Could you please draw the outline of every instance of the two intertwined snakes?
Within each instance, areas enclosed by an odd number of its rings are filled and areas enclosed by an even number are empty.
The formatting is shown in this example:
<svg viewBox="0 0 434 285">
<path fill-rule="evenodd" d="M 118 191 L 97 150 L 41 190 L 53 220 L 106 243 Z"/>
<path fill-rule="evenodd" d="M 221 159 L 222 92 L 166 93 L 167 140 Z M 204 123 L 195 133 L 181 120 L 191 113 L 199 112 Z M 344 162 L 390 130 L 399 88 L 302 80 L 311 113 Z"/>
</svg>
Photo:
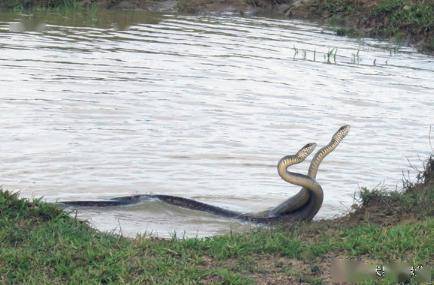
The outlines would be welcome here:
<svg viewBox="0 0 434 285">
<path fill-rule="evenodd" d="M 243 213 L 226 209 L 201 202 L 191 199 L 168 195 L 148 194 L 118 197 L 102 201 L 65 201 L 59 203 L 69 206 L 96 206 L 100 207 L 109 206 L 117 206 L 134 204 L 151 199 L 157 199 L 169 204 L 200 211 L 203 211 L 224 217 L 232 218 L 259 223 L 271 223 L 281 221 L 287 222 L 303 220 L 312 220 L 322 206 L 324 196 L 323 191 L 320 185 L 316 180 L 316 176 L 320 165 L 323 159 L 335 149 L 348 133 L 350 129 L 350 125 L 344 125 L 333 135 L 331 141 L 317 152 L 312 159 L 307 175 L 297 173 L 288 171 L 288 167 L 302 162 L 314 151 L 316 143 L 310 143 L 301 148 L 296 154 L 283 157 L 277 164 L 278 173 L 283 180 L 289 183 L 303 187 L 298 193 L 272 209 L 257 213 Z"/>
</svg>

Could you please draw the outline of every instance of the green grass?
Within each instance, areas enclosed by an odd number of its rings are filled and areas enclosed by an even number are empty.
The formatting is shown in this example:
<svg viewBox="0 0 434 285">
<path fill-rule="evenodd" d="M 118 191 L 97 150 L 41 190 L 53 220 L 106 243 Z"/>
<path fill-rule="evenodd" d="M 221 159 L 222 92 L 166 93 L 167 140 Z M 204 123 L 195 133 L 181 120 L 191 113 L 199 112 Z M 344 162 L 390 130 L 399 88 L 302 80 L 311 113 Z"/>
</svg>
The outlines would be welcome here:
<svg viewBox="0 0 434 285">
<path fill-rule="evenodd" d="M 280 258 L 287 260 L 296 260 L 316 266 L 325 255 L 336 255 L 388 262 L 404 260 L 412 264 L 429 264 L 433 257 L 433 239 L 434 219 L 429 216 L 412 223 L 383 227 L 375 224 L 365 223 L 350 227 L 344 224 L 324 223 L 301 224 L 288 228 L 263 229 L 241 234 L 234 234 L 201 239 L 179 239 L 163 240 L 140 236 L 136 240 L 99 232 L 91 228 L 85 223 L 75 219 L 56 207 L 38 200 L 30 201 L 18 198 L 15 194 L 0 191 L 0 283 L 25 284 L 62 284 L 66 282 L 92 284 L 138 283 L 143 284 L 197 284 L 202 282 L 214 284 L 254 284 L 257 276 L 273 276 L 277 274 L 298 280 L 307 280 L 312 284 L 321 284 L 321 277 L 301 269 L 293 269 L 271 262 Z M 261 260 L 270 258 L 271 268 L 261 265 Z M 368 194 L 364 193 L 363 199 L 373 199 Z"/>
<path fill-rule="evenodd" d="M 387 18 L 388 20 L 384 26 L 377 29 L 377 31 L 380 35 L 389 36 L 393 36 L 403 30 L 404 28 L 408 31 L 414 33 L 426 33 L 434 29 L 434 2 L 416 1 L 416 2 L 400 0 L 383 0 L 374 9 L 372 14 L 374 17 Z"/>
<path fill-rule="evenodd" d="M 14 10 L 19 12 L 31 9 L 34 10 L 49 10 L 54 11 L 77 10 L 81 10 L 85 6 L 91 7 L 95 6 L 93 1 L 89 1 L 89 5 L 83 5 L 84 1 L 80 0 L 0 0 L 0 9 L 10 10 Z"/>
<path fill-rule="evenodd" d="M 404 262 L 410 265 L 430 267 L 434 258 L 434 219 L 432 213 L 432 203 L 434 196 L 434 162 L 431 157 L 426 164 L 425 171 L 420 174 L 418 184 L 406 183 L 404 192 L 388 192 L 381 188 L 372 190 L 362 189 L 359 195 L 359 204 L 352 213 L 339 219 L 271 228 L 200 239 L 158 239 L 147 236 L 139 236 L 133 239 L 98 231 L 53 205 L 37 200 L 20 199 L 16 194 L 0 190 L 0 284 L 11 284 L 169 284 L 253 284 L 258 283 L 291 284 L 303 282 L 310 284 L 325 284 L 330 270 L 330 264 L 336 259 L 362 260 L 374 265 Z M 357 284 L 397 284 L 396 275 L 390 274 L 381 279 L 367 279 Z"/>
<path fill-rule="evenodd" d="M 49 283 L 55 283 L 60 284 L 66 281 L 74 283 L 93 284 L 120 282 L 126 281 L 130 282 L 160 284 L 186 284 L 190 281 L 196 281 L 208 275 L 216 275 L 233 284 L 245 284 L 244 278 L 223 268 L 208 269 L 200 269 L 200 257 L 185 246 L 181 252 L 175 241 L 159 241 L 143 238 L 132 240 L 108 234 L 102 234 L 90 228 L 85 224 L 72 218 L 51 205 L 39 202 L 28 203 L 6 193 L 0 193 L 0 200 L 0 276 L 5 280 L 12 283 L 32 283 L 36 284 Z"/>
<path fill-rule="evenodd" d="M 434 52 L 434 1 L 418 0 L 373 0 L 364 5 L 362 1 L 342 0 L 313 0 L 302 7 L 307 13 L 308 17 L 315 18 L 325 19 L 327 24 L 335 27 L 338 35 L 345 35 L 358 37 L 363 35 L 372 36 L 383 38 L 391 38 L 398 42 L 404 42 L 409 41 L 418 44 L 419 49 L 429 52 Z"/>
<path fill-rule="evenodd" d="M 399 44 L 414 43 L 419 50 L 434 54 L 434 0 L 380 0 L 364 1 L 342 0 L 311 0 L 290 9 L 296 16 L 323 21 L 335 29 L 337 34 L 356 37 L 369 36 L 392 39 Z M 89 9 L 117 7 L 121 0 L 24 0 L 0 0 L 0 10 L 16 10 L 20 12 L 29 10 L 48 10 L 52 12 L 64 13 L 65 11 L 72 11 L 78 14 Z M 241 12 L 249 10 L 249 6 L 262 6 L 270 8 L 274 0 L 231 0 L 227 1 L 205 0 L 177 0 L 176 6 L 178 11 L 184 13 L 200 13 L 212 11 L 224 11 L 228 6 L 235 7 Z M 140 8 L 150 7 L 150 3 L 160 0 L 140 0 L 138 1 L 131 1 L 131 5 Z"/>
<path fill-rule="evenodd" d="M 434 192 L 432 187 L 420 187 L 416 185 L 408 185 L 405 195 L 399 191 L 389 191 L 384 188 L 379 188 L 369 189 L 363 187 L 360 192 L 358 201 L 364 206 L 368 206 L 373 203 L 377 203 L 385 205 L 385 208 L 389 208 L 393 212 L 399 215 L 402 215 L 406 213 L 411 213 L 419 217 L 428 216 L 432 214 L 432 201 L 434 201 Z M 420 189 L 415 189 L 417 187 Z"/>
</svg>

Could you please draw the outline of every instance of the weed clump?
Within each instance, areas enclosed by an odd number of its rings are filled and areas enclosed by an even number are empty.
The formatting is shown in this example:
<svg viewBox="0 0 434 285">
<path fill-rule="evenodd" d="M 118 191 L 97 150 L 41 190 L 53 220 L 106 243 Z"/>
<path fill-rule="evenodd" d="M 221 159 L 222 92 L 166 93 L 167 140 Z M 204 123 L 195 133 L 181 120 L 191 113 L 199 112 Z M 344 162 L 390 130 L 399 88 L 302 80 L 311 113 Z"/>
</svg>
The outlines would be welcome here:
<svg viewBox="0 0 434 285">
<path fill-rule="evenodd" d="M 339 35 L 359 36 L 364 35 L 383 38 L 391 38 L 400 43 L 408 44 L 409 43 L 415 44 L 421 50 L 430 53 L 434 52 L 434 1 L 414 0 L 369 0 L 363 1 L 341 0 L 311 0 L 291 10 L 291 14 L 297 17 L 316 19 L 321 20 L 332 26 L 335 26 Z"/>
<path fill-rule="evenodd" d="M 423 170 L 419 172 L 416 178 L 416 182 L 411 182 L 403 177 L 403 188 L 400 192 L 399 190 L 391 191 L 383 187 L 379 187 L 372 189 L 362 188 L 356 199 L 360 204 L 353 207 L 356 210 L 345 218 L 359 222 L 362 220 L 383 225 L 388 225 L 395 224 L 404 220 L 418 220 L 434 215 L 432 201 L 434 201 L 434 159 L 431 155 L 426 162 Z"/>
</svg>

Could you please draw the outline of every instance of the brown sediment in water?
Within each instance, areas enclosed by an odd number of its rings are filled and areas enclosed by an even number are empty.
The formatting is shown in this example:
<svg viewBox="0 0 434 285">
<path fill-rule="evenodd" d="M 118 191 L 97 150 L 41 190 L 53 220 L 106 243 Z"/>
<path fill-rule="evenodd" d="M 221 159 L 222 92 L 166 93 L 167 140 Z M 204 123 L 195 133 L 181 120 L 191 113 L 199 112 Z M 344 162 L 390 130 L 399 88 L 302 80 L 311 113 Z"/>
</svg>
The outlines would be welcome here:
<svg viewBox="0 0 434 285">
<path fill-rule="evenodd" d="M 214 13 L 221 14 L 250 15 L 255 14 L 270 15 L 288 18 L 306 19 L 334 27 L 338 35 L 361 36 L 369 36 L 386 39 L 391 39 L 401 44 L 412 45 L 421 51 L 430 54 L 434 54 L 434 1 L 416 0 L 363 0 L 359 1 L 345 0 L 19 0 L 10 1 L 0 0 L 0 10 L 14 9 L 18 8 L 29 9 L 37 7 L 50 8 L 65 6 L 70 7 L 86 7 L 95 6 L 105 9 L 116 9 L 133 10 L 138 9 L 161 12 L 177 12 L 193 14 L 201 14 Z"/>
</svg>

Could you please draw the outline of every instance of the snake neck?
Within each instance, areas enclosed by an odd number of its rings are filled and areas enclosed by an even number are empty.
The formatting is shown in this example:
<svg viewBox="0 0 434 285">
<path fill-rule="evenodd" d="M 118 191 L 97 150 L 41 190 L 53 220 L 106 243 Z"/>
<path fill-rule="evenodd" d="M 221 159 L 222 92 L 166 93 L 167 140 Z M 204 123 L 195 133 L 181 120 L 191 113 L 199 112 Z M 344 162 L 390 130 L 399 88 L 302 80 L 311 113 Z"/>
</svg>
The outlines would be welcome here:
<svg viewBox="0 0 434 285">
<path fill-rule="evenodd" d="M 332 139 L 330 143 L 317 152 L 312 161 L 309 169 L 308 176 L 290 172 L 286 169 L 291 165 L 299 163 L 304 160 L 295 155 L 286 156 L 279 161 L 278 166 L 278 172 L 281 178 L 287 182 L 293 184 L 304 187 L 297 194 L 286 200 L 277 206 L 267 211 L 267 215 L 271 217 L 293 212 L 298 210 L 310 208 L 313 213 L 317 213 L 322 204 L 323 198 L 323 192 L 319 184 L 315 180 L 319 165 L 324 158 L 340 143 Z M 312 202 L 313 199 L 317 202 Z"/>
<path fill-rule="evenodd" d="M 316 178 L 316 176 L 318 172 L 319 166 L 324 158 L 334 150 L 339 144 L 341 140 L 338 140 L 332 139 L 329 144 L 328 144 L 319 150 L 315 155 L 312 160 L 308 170 L 308 176 L 314 178 Z"/>
<path fill-rule="evenodd" d="M 315 179 L 305 175 L 289 171 L 286 169 L 290 166 L 301 162 L 303 159 L 295 155 L 289 155 L 281 159 L 278 164 L 278 172 L 280 177 L 285 181 L 292 184 L 296 185 L 301 186 L 309 190 L 315 194 L 323 194 L 318 191 L 323 192 L 320 186 Z"/>
<path fill-rule="evenodd" d="M 297 155 L 289 155 L 284 157 L 279 161 L 277 165 L 278 171 L 279 176 L 285 181 L 289 183 L 305 187 L 307 187 L 311 186 L 309 179 L 310 178 L 305 175 L 299 174 L 300 173 L 289 172 L 287 169 L 289 166 L 300 163 L 305 159 Z"/>
<path fill-rule="evenodd" d="M 289 156 L 282 158 L 278 165 L 278 170 L 279 174 L 283 180 L 289 183 L 301 186 L 311 194 L 308 197 L 308 202 L 302 206 L 297 208 L 292 212 L 287 214 L 296 215 L 305 220 L 310 220 L 314 217 L 321 207 L 323 202 L 324 195 L 321 186 L 317 183 L 315 179 L 306 175 L 301 174 L 288 171 L 287 168 L 291 165 L 301 162 L 296 156 Z"/>
<path fill-rule="evenodd" d="M 296 209 L 289 213 L 287 215 L 296 217 L 301 220 L 309 221 L 313 219 L 320 209 L 322 205 L 324 196 L 323 191 L 319 184 L 316 183 L 315 187 L 309 188 L 303 188 L 305 189 L 311 193 L 309 196 L 308 202 L 301 207 Z"/>
</svg>

